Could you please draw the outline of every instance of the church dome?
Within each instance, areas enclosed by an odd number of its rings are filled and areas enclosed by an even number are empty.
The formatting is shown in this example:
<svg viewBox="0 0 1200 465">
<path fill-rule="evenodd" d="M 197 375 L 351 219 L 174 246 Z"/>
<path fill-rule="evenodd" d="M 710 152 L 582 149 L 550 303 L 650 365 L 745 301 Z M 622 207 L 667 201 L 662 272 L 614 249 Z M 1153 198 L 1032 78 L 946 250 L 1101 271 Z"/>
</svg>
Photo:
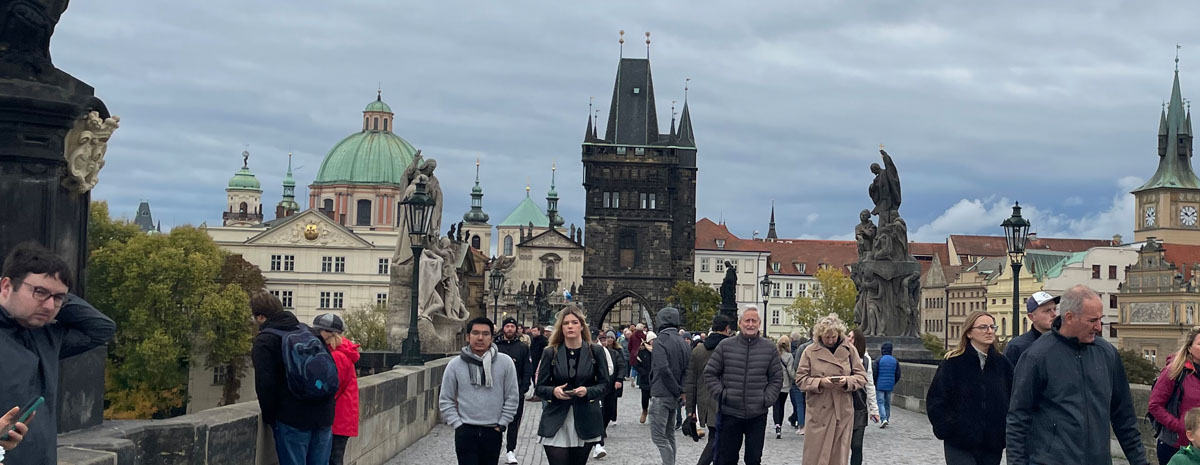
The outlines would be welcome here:
<svg viewBox="0 0 1200 465">
<path fill-rule="evenodd" d="M 227 188 L 232 189 L 252 190 L 261 192 L 261 187 L 260 183 L 252 172 L 248 168 L 248 163 L 249 153 L 245 150 L 242 154 L 244 158 L 244 165 L 229 181 Z"/>
<path fill-rule="evenodd" d="M 383 184 L 398 185 L 402 184 L 403 173 L 412 162 L 417 150 L 408 142 L 391 131 L 392 114 L 389 106 L 378 98 L 367 106 L 364 112 L 363 128 L 360 132 L 349 135 L 334 146 L 326 155 L 312 185 L 351 184 Z"/>
</svg>

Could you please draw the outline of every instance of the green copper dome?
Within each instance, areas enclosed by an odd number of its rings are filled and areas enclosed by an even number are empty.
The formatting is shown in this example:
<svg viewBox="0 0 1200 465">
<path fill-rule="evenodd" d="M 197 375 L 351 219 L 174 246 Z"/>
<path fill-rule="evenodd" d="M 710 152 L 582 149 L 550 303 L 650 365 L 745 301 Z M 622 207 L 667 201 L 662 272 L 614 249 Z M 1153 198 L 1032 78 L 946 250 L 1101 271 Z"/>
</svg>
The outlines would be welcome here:
<svg viewBox="0 0 1200 465">
<path fill-rule="evenodd" d="M 548 227 L 550 222 L 549 217 L 527 196 L 498 226 L 526 226 L 531 223 L 536 227 Z"/>
<path fill-rule="evenodd" d="M 348 136 L 332 148 L 325 157 L 313 183 L 314 185 L 329 184 L 402 184 L 403 173 L 413 160 L 416 150 L 411 144 L 400 137 L 388 131 L 363 131 Z"/>
<path fill-rule="evenodd" d="M 260 191 L 261 193 L 261 187 L 259 182 L 251 171 L 247 167 L 243 167 L 231 178 L 228 184 L 228 188 L 233 189 L 242 189 Z"/>
<path fill-rule="evenodd" d="M 364 112 L 383 112 L 392 113 L 392 111 L 388 105 L 379 99 L 370 103 L 365 107 Z"/>
</svg>

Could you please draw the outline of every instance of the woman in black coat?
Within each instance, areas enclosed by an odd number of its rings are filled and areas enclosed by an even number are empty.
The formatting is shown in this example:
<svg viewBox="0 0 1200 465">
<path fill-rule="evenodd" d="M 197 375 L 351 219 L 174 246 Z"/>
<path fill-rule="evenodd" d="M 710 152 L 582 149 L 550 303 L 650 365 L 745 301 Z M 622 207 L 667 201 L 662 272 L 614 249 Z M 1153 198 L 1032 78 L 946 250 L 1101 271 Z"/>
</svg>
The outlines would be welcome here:
<svg viewBox="0 0 1200 465">
<path fill-rule="evenodd" d="M 982 310 L 969 314 L 958 346 L 946 355 L 946 359 L 939 367 L 927 392 L 926 408 L 935 436 L 944 441 L 946 464 L 995 465 L 1000 463 L 1002 452 L 1005 446 L 1006 420 L 1013 379 L 1013 367 L 1006 357 L 994 347 L 996 326 L 994 317 Z"/>
<path fill-rule="evenodd" d="M 611 388 L 611 380 L 604 348 L 591 343 L 583 312 L 572 304 L 562 310 L 540 362 L 535 392 L 538 397 L 545 400 L 538 435 L 550 465 L 582 465 L 587 463 L 589 449 L 600 441 L 604 432 L 604 422 L 600 402 Z"/>
<path fill-rule="evenodd" d="M 637 362 L 638 376 L 637 382 L 640 390 L 642 411 L 639 422 L 645 424 L 648 414 L 648 408 L 651 390 L 651 382 L 650 377 L 652 368 L 653 342 L 657 337 L 653 331 L 649 331 L 644 340 L 636 358 Z"/>
</svg>

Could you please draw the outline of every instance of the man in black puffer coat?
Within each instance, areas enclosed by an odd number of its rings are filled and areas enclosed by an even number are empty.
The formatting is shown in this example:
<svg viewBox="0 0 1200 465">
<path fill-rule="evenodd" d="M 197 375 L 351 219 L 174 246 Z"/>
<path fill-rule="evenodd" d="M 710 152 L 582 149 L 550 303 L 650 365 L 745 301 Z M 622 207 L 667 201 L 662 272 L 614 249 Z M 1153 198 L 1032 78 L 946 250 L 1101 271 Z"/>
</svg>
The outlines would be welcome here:
<svg viewBox="0 0 1200 465">
<path fill-rule="evenodd" d="M 774 344 L 759 335 L 760 316 L 756 306 L 748 306 L 742 313 L 739 323 L 740 330 L 737 336 L 731 337 L 719 343 L 705 367 L 704 380 L 719 405 L 718 424 L 719 437 L 715 460 L 718 465 L 735 465 L 738 461 L 738 452 L 744 439 L 746 443 L 745 460 L 746 465 L 760 465 L 768 408 L 773 405 L 780 394 L 783 382 L 783 371 L 781 358 Z"/>
</svg>

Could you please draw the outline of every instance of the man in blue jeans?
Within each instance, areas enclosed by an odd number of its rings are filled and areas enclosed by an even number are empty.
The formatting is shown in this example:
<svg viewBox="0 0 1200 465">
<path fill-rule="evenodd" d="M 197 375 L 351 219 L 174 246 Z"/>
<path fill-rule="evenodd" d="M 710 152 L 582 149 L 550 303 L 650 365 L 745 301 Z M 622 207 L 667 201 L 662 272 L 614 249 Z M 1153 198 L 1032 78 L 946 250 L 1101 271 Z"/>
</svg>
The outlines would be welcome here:
<svg viewBox="0 0 1200 465">
<path fill-rule="evenodd" d="M 886 341 L 881 346 L 880 350 L 882 355 L 876 363 L 874 373 L 877 401 L 879 407 L 881 420 L 880 428 L 886 428 L 889 423 L 891 407 L 890 403 L 895 386 L 901 378 L 901 369 L 898 360 L 892 356 L 893 345 L 890 341 Z"/>
<path fill-rule="evenodd" d="M 294 314 L 284 310 L 280 301 L 263 289 L 250 296 L 251 313 L 262 330 L 253 340 L 251 353 L 255 374 L 255 386 L 263 423 L 271 427 L 278 459 L 280 465 L 324 465 L 328 463 L 332 445 L 332 427 L 334 416 L 335 396 L 319 400 L 303 400 L 296 397 L 288 387 L 282 351 L 282 340 L 280 336 L 263 330 L 272 329 L 288 332 L 297 330 L 300 324 Z"/>
</svg>

